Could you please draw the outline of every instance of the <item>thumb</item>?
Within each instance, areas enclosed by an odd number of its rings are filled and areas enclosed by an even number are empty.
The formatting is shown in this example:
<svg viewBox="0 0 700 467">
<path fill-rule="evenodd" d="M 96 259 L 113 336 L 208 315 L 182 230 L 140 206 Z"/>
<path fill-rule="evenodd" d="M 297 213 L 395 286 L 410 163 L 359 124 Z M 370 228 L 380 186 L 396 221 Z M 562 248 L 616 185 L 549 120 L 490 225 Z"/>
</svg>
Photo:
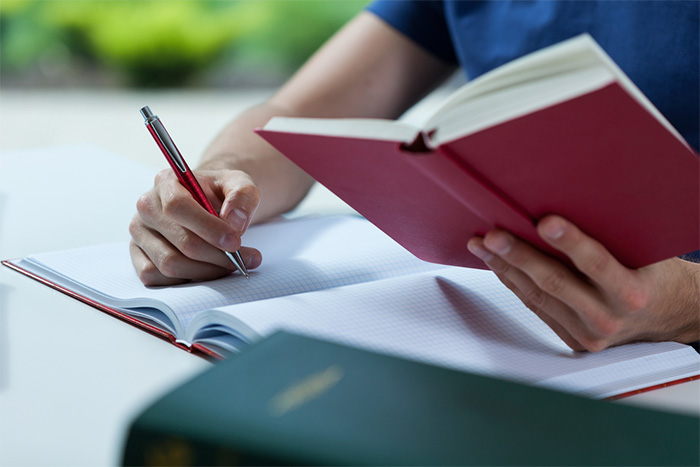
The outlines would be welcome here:
<svg viewBox="0 0 700 467">
<path fill-rule="evenodd" d="M 243 234 L 250 224 L 260 202 L 260 194 L 257 187 L 249 175 L 241 171 L 231 171 L 230 170 L 222 173 L 216 180 L 216 184 L 222 196 L 223 200 L 220 216 L 223 219 L 236 230 Z"/>
</svg>

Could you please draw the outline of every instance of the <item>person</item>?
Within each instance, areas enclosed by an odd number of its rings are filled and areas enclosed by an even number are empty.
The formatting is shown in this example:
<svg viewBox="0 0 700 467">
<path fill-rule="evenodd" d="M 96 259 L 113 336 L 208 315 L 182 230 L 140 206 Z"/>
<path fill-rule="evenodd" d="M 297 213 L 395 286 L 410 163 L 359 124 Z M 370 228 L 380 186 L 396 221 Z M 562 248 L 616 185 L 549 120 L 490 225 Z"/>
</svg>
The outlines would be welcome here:
<svg viewBox="0 0 700 467">
<path fill-rule="evenodd" d="M 195 174 L 222 217 L 218 219 L 205 212 L 167 169 L 157 175 L 153 188 L 137 200 L 137 213 L 130 224 L 132 261 L 141 281 L 148 285 L 168 285 L 190 280 L 210 280 L 233 272 L 233 267 L 220 250 L 239 251 L 250 269 L 260 265 L 262 258 L 259 251 L 241 245 L 241 237 L 252 222 L 265 220 L 292 209 L 306 194 L 314 181 L 251 131 L 275 116 L 396 118 L 462 66 L 470 79 L 524 54 L 584 32 L 592 35 L 697 151 L 698 145 L 698 2 L 533 1 L 377 1 L 373 3 L 338 32 L 268 100 L 242 113 L 223 129 L 207 149 Z M 634 270 L 622 266 L 602 245 L 562 217 L 549 214 L 536 225 L 541 238 L 570 258 L 572 267 L 547 256 L 504 230 L 493 230 L 481 238 L 465 239 L 465 248 L 484 261 L 497 277 L 573 349 L 595 351 L 628 342 L 673 340 L 686 343 L 700 340 L 700 264 L 677 257 Z"/>
</svg>

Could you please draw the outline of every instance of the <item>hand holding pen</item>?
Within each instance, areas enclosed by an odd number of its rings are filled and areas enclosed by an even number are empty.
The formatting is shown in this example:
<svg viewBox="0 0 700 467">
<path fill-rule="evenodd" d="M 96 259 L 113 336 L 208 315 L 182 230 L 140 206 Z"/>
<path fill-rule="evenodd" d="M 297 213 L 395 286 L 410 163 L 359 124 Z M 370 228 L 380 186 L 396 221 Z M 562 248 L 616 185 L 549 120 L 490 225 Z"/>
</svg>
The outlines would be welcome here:
<svg viewBox="0 0 700 467">
<path fill-rule="evenodd" d="M 160 121 L 147 106 L 140 110 L 149 131 L 171 166 L 171 170 L 159 172 L 154 188 L 140 198 L 137 204 L 138 213 L 130 225 L 132 237 L 131 252 L 132 260 L 141 280 L 148 285 L 164 285 L 180 283 L 189 280 L 208 280 L 228 274 L 233 267 L 247 277 L 247 267 L 257 267 L 261 262 L 260 252 L 251 248 L 240 248 L 240 237 L 247 227 L 258 203 L 257 190 L 253 182 L 244 173 L 231 170 L 201 171 L 197 174 L 205 189 L 203 190 Z M 220 218 L 214 205 L 221 207 L 226 218 Z"/>
</svg>

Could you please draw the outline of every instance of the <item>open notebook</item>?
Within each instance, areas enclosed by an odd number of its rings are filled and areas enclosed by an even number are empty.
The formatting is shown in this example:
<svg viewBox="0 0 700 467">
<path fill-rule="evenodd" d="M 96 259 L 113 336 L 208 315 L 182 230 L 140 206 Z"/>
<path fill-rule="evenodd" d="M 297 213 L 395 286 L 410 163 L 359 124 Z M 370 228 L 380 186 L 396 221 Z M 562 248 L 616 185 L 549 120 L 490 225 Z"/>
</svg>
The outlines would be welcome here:
<svg viewBox="0 0 700 467">
<path fill-rule="evenodd" d="M 246 245 L 257 247 L 264 254 L 263 266 L 251 272 L 250 282 L 236 275 L 214 281 L 151 289 L 142 285 L 131 267 L 127 244 L 108 244 L 36 255 L 3 264 L 188 348 L 224 356 L 280 328 L 439 365 L 597 397 L 610 397 L 700 375 L 700 356 L 691 347 L 671 342 L 630 344 L 593 354 L 572 352 L 556 335 L 503 286 L 491 272 L 432 264 L 420 261 L 362 218 L 337 216 L 272 223 L 251 228 L 245 238 Z"/>
</svg>

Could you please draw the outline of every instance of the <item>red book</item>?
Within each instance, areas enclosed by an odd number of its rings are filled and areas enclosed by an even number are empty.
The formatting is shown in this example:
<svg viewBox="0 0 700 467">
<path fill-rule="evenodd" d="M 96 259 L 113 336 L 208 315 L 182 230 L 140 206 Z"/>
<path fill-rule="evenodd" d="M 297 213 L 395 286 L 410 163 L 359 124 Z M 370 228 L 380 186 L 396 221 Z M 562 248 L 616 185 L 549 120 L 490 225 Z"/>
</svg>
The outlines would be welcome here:
<svg viewBox="0 0 700 467">
<path fill-rule="evenodd" d="M 497 227 L 506 229 L 534 245 L 559 257 L 536 234 L 535 223 L 547 214 L 556 213 L 568 219 L 606 246 L 623 264 L 634 268 L 700 249 L 700 157 L 591 38 L 583 35 L 515 60 L 461 87 L 420 128 L 389 120 L 273 118 L 258 134 L 413 254 L 424 260 L 444 264 L 483 268 L 483 263 L 467 251 L 467 240 Z"/>
</svg>

